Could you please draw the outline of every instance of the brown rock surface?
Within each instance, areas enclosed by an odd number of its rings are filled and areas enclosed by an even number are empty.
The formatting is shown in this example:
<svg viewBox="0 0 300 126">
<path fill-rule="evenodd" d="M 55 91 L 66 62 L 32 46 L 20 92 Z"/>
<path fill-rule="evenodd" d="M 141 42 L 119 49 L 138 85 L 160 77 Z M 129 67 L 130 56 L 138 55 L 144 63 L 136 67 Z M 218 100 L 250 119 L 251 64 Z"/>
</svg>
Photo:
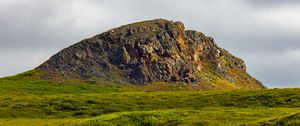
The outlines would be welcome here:
<svg viewBox="0 0 300 126">
<path fill-rule="evenodd" d="M 183 23 L 170 21 L 162 19 L 145 21 L 122 26 L 84 40 L 64 49 L 53 56 L 47 61 L 37 68 L 43 72 L 41 78 L 45 79 L 66 80 L 72 79 L 83 80 L 98 80 L 115 83 L 150 84 L 157 81 L 187 83 L 192 84 L 215 85 L 226 86 L 232 88 L 264 88 L 262 84 L 246 73 L 246 68 L 244 61 L 232 55 L 227 51 L 217 46 L 212 38 L 206 36 L 200 32 L 189 30 L 185 30 Z"/>
</svg>

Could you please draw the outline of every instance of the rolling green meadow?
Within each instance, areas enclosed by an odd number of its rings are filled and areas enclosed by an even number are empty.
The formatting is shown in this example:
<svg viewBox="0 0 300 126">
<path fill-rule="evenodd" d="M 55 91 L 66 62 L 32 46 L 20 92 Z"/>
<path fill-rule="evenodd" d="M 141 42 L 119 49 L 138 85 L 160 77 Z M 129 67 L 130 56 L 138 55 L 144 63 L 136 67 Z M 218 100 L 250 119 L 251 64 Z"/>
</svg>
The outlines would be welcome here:
<svg viewBox="0 0 300 126">
<path fill-rule="evenodd" d="M 209 91 L 189 90 L 189 85 L 170 85 L 162 83 L 158 83 L 151 87 L 127 85 L 101 84 L 90 82 L 72 82 L 60 83 L 34 79 L 31 73 L 26 73 L 0 79 L 0 125 L 3 126 L 29 126 L 41 125 L 54 126 L 59 125 L 82 126 L 121 126 L 125 125 L 130 126 L 172 126 L 177 125 L 188 126 L 192 125 L 199 126 L 213 125 L 220 126 L 246 126 L 250 125 L 275 126 L 291 126 L 300 125 L 300 89 L 273 89 L 251 90 Z"/>
</svg>

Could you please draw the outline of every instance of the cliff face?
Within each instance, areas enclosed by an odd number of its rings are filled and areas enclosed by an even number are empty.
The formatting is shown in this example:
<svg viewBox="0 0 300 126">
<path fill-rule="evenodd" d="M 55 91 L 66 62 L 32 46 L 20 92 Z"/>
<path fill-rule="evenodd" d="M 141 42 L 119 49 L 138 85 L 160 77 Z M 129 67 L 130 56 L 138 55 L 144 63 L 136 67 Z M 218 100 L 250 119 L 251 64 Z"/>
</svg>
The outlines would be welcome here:
<svg viewBox="0 0 300 126">
<path fill-rule="evenodd" d="M 160 19 L 145 21 L 122 26 L 84 40 L 73 45 L 59 52 L 37 68 L 42 72 L 41 78 L 52 80 L 91 80 L 110 83 L 129 83 L 142 85 L 160 81 L 174 83 L 172 82 L 200 85 L 204 88 L 246 88 L 252 89 L 265 87 L 261 83 L 246 73 L 246 68 L 244 61 L 234 56 L 227 51 L 217 46 L 212 38 L 206 36 L 200 32 L 189 30 L 185 30 L 184 24 L 180 22 L 174 22 Z"/>
</svg>

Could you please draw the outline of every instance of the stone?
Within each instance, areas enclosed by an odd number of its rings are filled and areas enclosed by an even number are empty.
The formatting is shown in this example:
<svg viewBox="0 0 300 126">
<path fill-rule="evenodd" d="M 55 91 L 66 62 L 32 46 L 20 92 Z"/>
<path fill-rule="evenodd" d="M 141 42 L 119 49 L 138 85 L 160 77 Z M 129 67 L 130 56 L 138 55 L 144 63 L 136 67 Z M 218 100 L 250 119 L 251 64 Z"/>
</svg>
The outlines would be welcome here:
<svg viewBox="0 0 300 126">
<path fill-rule="evenodd" d="M 204 35 L 203 33 L 191 30 L 185 30 L 183 22 L 175 22 L 162 19 L 151 20 L 122 26 L 108 31 L 77 43 L 57 53 L 44 63 L 40 65 L 37 69 L 41 70 L 43 73 L 41 78 L 51 80 L 57 78 L 68 80 L 69 79 L 89 80 L 91 78 L 108 81 L 113 80 L 117 82 L 137 84 L 144 85 L 148 85 L 155 81 L 176 82 L 180 82 L 190 84 L 206 84 L 213 81 L 209 78 L 216 78 L 233 83 L 242 87 L 252 87 L 263 88 L 264 86 L 258 81 L 246 73 L 246 66 L 243 60 L 234 56 L 227 51 L 217 46 L 213 39 Z M 231 71 L 241 71 L 241 72 L 233 74 Z M 252 82 L 246 84 L 243 82 Z"/>
</svg>

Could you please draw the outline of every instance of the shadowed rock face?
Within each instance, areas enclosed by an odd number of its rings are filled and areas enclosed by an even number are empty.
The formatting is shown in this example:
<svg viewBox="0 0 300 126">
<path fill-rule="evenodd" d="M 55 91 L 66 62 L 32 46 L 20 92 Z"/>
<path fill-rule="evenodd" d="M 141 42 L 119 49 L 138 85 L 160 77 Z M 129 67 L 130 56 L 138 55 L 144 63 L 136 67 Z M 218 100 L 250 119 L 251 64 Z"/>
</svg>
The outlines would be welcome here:
<svg viewBox="0 0 300 126">
<path fill-rule="evenodd" d="M 74 79 L 83 80 L 99 80 L 107 82 L 142 84 L 150 84 L 156 81 L 175 82 L 179 82 L 195 84 L 211 84 L 224 82 L 234 87 L 241 88 L 263 88 L 263 85 L 246 73 L 246 66 L 242 60 L 232 55 L 224 49 L 218 47 L 212 38 L 206 36 L 202 33 L 190 30 L 185 30 L 183 23 L 179 22 L 168 21 L 163 19 L 156 19 L 127 25 L 116 28 L 77 43 L 59 52 L 37 68 L 43 72 L 41 78 L 45 79 L 64 80 Z"/>
</svg>

